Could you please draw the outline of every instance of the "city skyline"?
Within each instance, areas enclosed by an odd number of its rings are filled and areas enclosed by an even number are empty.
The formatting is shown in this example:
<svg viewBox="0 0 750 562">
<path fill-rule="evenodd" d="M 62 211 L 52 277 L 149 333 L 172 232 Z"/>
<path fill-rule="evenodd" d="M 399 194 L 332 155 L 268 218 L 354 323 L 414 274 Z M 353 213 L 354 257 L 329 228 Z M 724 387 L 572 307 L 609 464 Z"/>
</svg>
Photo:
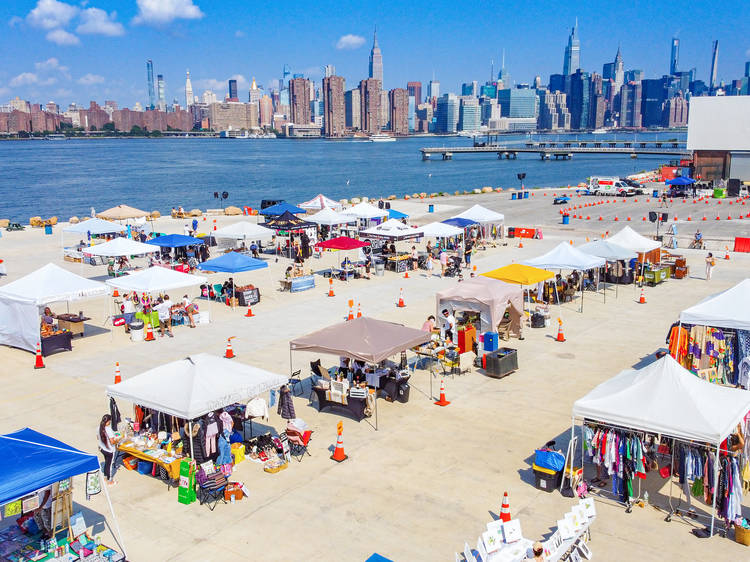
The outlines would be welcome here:
<svg viewBox="0 0 750 562">
<path fill-rule="evenodd" d="M 205 33 L 250 15 L 240 6 L 220 6 L 201 0 L 174 0 L 168 3 L 149 0 L 127 2 L 95 1 L 82 6 L 53 0 L 37 0 L 0 6 L 0 16 L 9 24 L 0 41 L 8 62 L 0 72 L 0 99 L 17 96 L 43 103 L 51 98 L 61 105 L 108 99 L 117 100 L 121 106 L 148 105 L 149 96 L 143 74 L 143 60 L 153 59 L 154 73 L 163 76 L 162 87 L 166 104 L 177 98 L 183 104 L 186 69 L 190 69 L 195 96 L 210 88 L 220 100 L 225 96 L 229 79 L 237 80 L 239 99 L 245 99 L 253 76 L 266 90 L 281 77 L 283 64 L 321 85 L 324 65 L 334 65 L 350 88 L 368 76 L 368 53 L 375 24 L 386 68 L 384 89 L 405 88 L 408 81 L 420 81 L 426 85 L 434 72 L 443 92 L 460 92 L 461 84 L 487 76 L 492 60 L 500 60 L 500 52 L 505 50 L 507 71 L 517 82 L 531 83 L 538 74 L 546 84 L 549 75 L 561 72 L 560 54 L 577 19 L 581 70 L 599 72 L 621 46 L 626 69 L 641 68 L 646 77 L 659 77 L 669 72 L 671 37 L 679 36 L 679 68 L 686 70 L 696 67 L 698 78 L 710 82 L 713 40 L 722 43 L 716 81 L 728 81 L 743 74 L 744 64 L 750 57 L 749 23 L 732 16 L 733 8 L 742 9 L 740 2 L 727 2 L 718 7 L 695 5 L 673 30 L 663 27 L 650 33 L 646 24 L 612 29 L 608 14 L 614 9 L 606 3 L 588 2 L 575 14 L 565 9 L 520 5 L 517 22 L 506 30 L 497 44 L 481 39 L 494 18 L 487 18 L 488 4 L 462 6 L 463 18 L 458 21 L 427 21 L 417 15 L 438 11 L 446 3 L 414 4 L 400 11 L 354 7 L 341 14 L 340 8 L 308 30 L 295 31 L 294 41 L 285 40 L 285 33 L 260 33 L 262 22 L 277 16 L 271 7 L 261 15 L 253 13 L 253 25 L 245 31 L 242 24 L 219 40 Z M 619 6 L 621 16 L 631 14 L 632 24 L 659 19 L 659 13 L 678 9 L 679 3 L 666 2 L 647 11 Z M 277 15 L 292 26 L 303 15 L 293 10 Z M 113 66 L 110 51 L 129 53 Z M 540 12 L 556 17 L 527 21 Z M 33 54 L 26 47 L 28 40 L 36 40 Z M 538 29 L 534 37 L 527 31 Z"/>
</svg>

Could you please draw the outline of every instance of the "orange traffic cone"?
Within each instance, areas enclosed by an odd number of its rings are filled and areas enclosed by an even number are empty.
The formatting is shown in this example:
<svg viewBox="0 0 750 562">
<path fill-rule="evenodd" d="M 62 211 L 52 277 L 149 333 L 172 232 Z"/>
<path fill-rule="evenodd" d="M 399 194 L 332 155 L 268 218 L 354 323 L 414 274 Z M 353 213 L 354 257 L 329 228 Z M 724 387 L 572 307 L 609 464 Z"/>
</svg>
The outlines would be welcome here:
<svg viewBox="0 0 750 562">
<path fill-rule="evenodd" d="M 448 406 L 451 402 L 446 400 L 445 393 L 445 387 L 444 380 L 441 379 L 440 398 L 438 401 L 434 402 L 435 405 L 444 406 Z"/>
<path fill-rule="evenodd" d="M 227 339 L 227 344 L 224 357 L 229 359 L 234 358 L 235 358 L 235 355 L 232 348 L 231 341 L 232 337 L 231 337 Z"/>
<path fill-rule="evenodd" d="M 155 341 L 155 338 L 153 332 L 152 326 L 150 322 L 148 322 L 147 327 L 146 336 L 144 340 L 145 341 Z"/>
<path fill-rule="evenodd" d="M 331 276 L 329 279 L 329 286 L 328 297 L 333 297 L 335 296 L 333 288 L 333 279 Z"/>
<path fill-rule="evenodd" d="M 558 317 L 558 322 L 559 326 L 558 333 L 556 339 L 556 341 L 561 342 L 565 342 L 566 340 L 563 331 L 562 324 L 562 320 Z"/>
<path fill-rule="evenodd" d="M 397 305 L 397 307 L 402 308 L 406 306 L 404 300 L 403 293 L 403 289 L 401 288 L 400 290 L 399 297 Z"/>
<path fill-rule="evenodd" d="M 644 287 L 641 287 L 641 292 L 639 300 L 639 304 L 646 304 L 646 300 L 644 291 Z"/>
<path fill-rule="evenodd" d="M 358 302 L 357 308 L 357 312 L 356 317 L 358 318 L 362 317 L 361 306 L 360 302 L 359 304 Z"/>
<path fill-rule="evenodd" d="M 725 260 L 730 260 L 729 249 L 728 251 L 728 246 L 725 246 Z"/>
<path fill-rule="evenodd" d="M 121 381 L 121 374 L 119 364 L 119 362 L 116 362 L 116 365 L 114 377 L 114 384 L 119 384 Z"/>
<path fill-rule="evenodd" d="M 404 276 L 405 279 L 408 279 L 409 277 L 408 269 L 407 271 L 406 269 Z"/>
<path fill-rule="evenodd" d="M 522 248 L 524 247 L 522 242 L 519 242 L 518 247 L 518 248 Z"/>
<path fill-rule="evenodd" d="M 505 523 L 511 521 L 511 515 L 509 505 L 509 496 L 507 490 L 504 494 L 500 514 L 500 520 Z"/>
<path fill-rule="evenodd" d="M 36 355 L 34 369 L 41 369 L 45 368 L 45 367 L 42 356 L 41 349 L 41 345 L 39 341 L 37 344 L 36 351 Z"/>
<path fill-rule="evenodd" d="M 253 317 L 255 316 L 253 313 L 250 305 L 248 305 L 248 308 L 246 314 L 243 316 L 248 317 Z"/>
<path fill-rule="evenodd" d="M 347 321 L 352 320 L 354 319 L 353 306 L 353 300 L 350 299 L 348 302 L 349 308 L 349 312 L 347 317 Z"/>
<path fill-rule="evenodd" d="M 618 217 L 615 215 L 614 220 L 615 222 L 619 221 Z"/>
<path fill-rule="evenodd" d="M 337 440 L 334 452 L 330 458 L 335 461 L 341 463 L 349 457 L 344 453 L 343 439 L 343 426 L 341 422 L 339 422 L 337 436 Z"/>
<path fill-rule="evenodd" d="M 114 297 L 118 297 L 120 296 L 117 288 L 116 287 L 113 291 L 112 296 Z"/>
</svg>

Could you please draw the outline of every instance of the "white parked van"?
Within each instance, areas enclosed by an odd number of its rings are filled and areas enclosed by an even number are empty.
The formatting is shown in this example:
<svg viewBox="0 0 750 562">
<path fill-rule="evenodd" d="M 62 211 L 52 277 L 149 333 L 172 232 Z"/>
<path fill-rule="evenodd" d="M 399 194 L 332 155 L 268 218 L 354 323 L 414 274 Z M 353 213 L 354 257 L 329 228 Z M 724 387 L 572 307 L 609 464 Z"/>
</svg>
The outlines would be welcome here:
<svg viewBox="0 0 750 562">
<path fill-rule="evenodd" d="M 616 177 L 591 177 L 589 181 L 589 190 L 592 194 L 597 195 L 619 196 L 621 197 L 630 196 L 635 194 L 635 189 L 622 181 Z"/>
</svg>

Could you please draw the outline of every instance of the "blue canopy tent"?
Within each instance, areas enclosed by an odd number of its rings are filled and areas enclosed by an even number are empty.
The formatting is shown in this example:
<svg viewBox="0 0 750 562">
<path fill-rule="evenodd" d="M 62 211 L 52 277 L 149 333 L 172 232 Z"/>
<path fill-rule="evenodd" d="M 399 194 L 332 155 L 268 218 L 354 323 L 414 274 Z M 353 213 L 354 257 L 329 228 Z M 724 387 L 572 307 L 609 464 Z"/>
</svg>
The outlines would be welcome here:
<svg viewBox="0 0 750 562">
<path fill-rule="evenodd" d="M 260 214 L 268 216 L 278 216 L 282 215 L 287 212 L 294 214 L 299 214 L 306 213 L 306 210 L 286 202 L 282 202 L 275 205 L 270 206 L 260 211 Z"/>
<path fill-rule="evenodd" d="M 441 221 L 442 223 L 446 224 L 460 228 L 466 228 L 473 225 L 478 224 L 477 222 L 469 219 L 463 218 L 459 218 L 455 217 Z"/>
<path fill-rule="evenodd" d="M 229 252 L 219 257 L 210 259 L 199 264 L 196 268 L 205 271 L 227 273 L 233 273 L 256 270 L 268 267 L 268 263 L 262 260 L 254 258 L 238 252 Z"/>
<path fill-rule="evenodd" d="M 145 243 L 163 247 L 173 248 L 199 245 L 206 243 L 202 239 L 180 234 L 169 234 L 167 235 L 163 235 L 148 241 Z"/>
<path fill-rule="evenodd" d="M 76 449 L 67 444 L 29 428 L 25 428 L 18 431 L 0 436 L 0 473 L 4 476 L 0 480 L 0 506 L 12 502 L 41 489 L 71 477 L 92 472 L 100 472 L 100 465 L 97 456 Z M 115 524 L 120 544 L 124 552 L 124 545 L 115 517 Z M 106 484 L 103 486 L 113 517 L 114 515 Z"/>
<path fill-rule="evenodd" d="M 388 213 L 389 219 L 395 219 L 400 220 L 405 218 L 409 218 L 407 217 L 410 216 L 402 212 L 400 212 L 394 209 L 388 209 Z"/>
<path fill-rule="evenodd" d="M 688 177 L 678 176 L 674 178 L 665 182 L 668 185 L 690 185 L 696 182 L 696 180 Z"/>
</svg>

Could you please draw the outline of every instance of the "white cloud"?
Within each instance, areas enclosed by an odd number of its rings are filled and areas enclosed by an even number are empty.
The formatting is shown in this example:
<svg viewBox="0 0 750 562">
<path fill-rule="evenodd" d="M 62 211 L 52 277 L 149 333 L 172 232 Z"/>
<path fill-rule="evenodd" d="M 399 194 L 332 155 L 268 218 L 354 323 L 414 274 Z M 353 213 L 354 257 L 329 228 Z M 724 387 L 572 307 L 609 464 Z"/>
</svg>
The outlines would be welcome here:
<svg viewBox="0 0 750 562">
<path fill-rule="evenodd" d="M 137 24 L 142 24 L 161 25 L 169 23 L 177 19 L 201 19 L 204 15 L 199 7 L 193 4 L 193 0 L 136 0 L 139 10 L 133 22 Z"/>
<path fill-rule="evenodd" d="M 352 34 L 346 34 L 339 38 L 336 44 L 336 48 L 340 50 L 351 50 L 356 49 L 360 47 L 366 42 L 364 37 Z"/>
<path fill-rule="evenodd" d="M 17 16 L 12 16 L 8 22 L 8 23 L 10 27 L 15 27 L 23 22 L 23 19 Z"/>
<path fill-rule="evenodd" d="M 116 21 L 116 11 L 109 14 L 104 10 L 92 7 L 84 10 L 81 14 L 80 18 L 81 22 L 76 29 L 77 32 L 83 34 L 96 34 L 110 36 L 122 36 L 125 32 L 123 25 Z"/>
<path fill-rule="evenodd" d="M 9 93 L 10 91 L 10 89 L 5 87 L 0 87 L 0 95 L 4 95 Z"/>
<path fill-rule="evenodd" d="M 56 57 L 51 57 L 45 61 L 37 62 L 35 64 L 35 69 L 44 71 L 48 70 L 52 70 L 67 71 L 69 67 L 60 65 L 59 61 Z"/>
<path fill-rule="evenodd" d="M 90 73 L 88 73 L 83 76 L 77 80 L 78 83 L 84 85 L 88 86 L 103 83 L 106 79 L 102 76 Z"/>
<path fill-rule="evenodd" d="M 46 38 L 49 41 L 57 44 L 62 46 L 79 45 L 80 41 L 77 36 L 62 29 L 55 29 L 47 33 Z"/>
<path fill-rule="evenodd" d="M 237 80 L 238 94 L 243 90 L 247 89 L 250 84 L 244 76 L 239 74 L 235 74 L 224 80 L 212 78 L 193 80 L 194 91 L 201 90 L 211 90 L 215 92 L 218 98 L 223 98 L 223 95 L 228 92 L 228 79 Z"/>
<path fill-rule="evenodd" d="M 29 72 L 24 72 L 14 77 L 10 82 L 10 86 L 13 87 L 29 85 L 38 83 L 39 79 L 37 74 Z"/>
<path fill-rule="evenodd" d="M 246 35 L 243 31 L 239 30 L 237 30 L 234 35 L 235 35 L 236 38 L 241 38 L 246 36 Z"/>
<path fill-rule="evenodd" d="M 30 11 L 26 18 L 29 23 L 35 27 L 49 30 L 65 26 L 77 15 L 79 8 L 75 6 L 56 0 L 38 0 L 36 7 Z"/>
</svg>

